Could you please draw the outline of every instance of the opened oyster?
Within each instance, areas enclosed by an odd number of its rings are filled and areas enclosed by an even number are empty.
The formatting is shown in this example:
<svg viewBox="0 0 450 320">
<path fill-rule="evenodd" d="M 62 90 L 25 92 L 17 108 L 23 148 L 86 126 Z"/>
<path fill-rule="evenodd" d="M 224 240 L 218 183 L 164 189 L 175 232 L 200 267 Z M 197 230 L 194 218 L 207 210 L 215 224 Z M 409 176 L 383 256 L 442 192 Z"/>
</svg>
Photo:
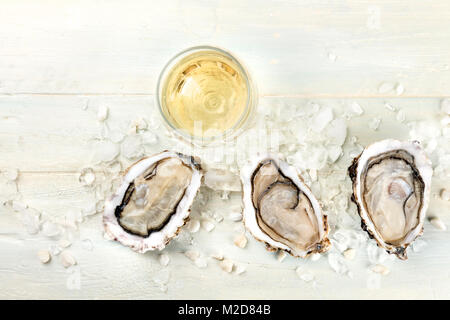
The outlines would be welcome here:
<svg viewBox="0 0 450 320">
<path fill-rule="evenodd" d="M 361 220 L 362 226 L 377 242 L 379 246 L 403 260 L 407 259 L 406 249 L 423 231 L 423 225 L 429 200 L 432 171 L 431 163 L 424 153 L 417 141 L 411 142 L 403 142 L 389 139 L 377 142 L 369 146 L 355 159 L 349 169 L 349 174 L 353 183 L 353 193 L 352 200 L 356 203 Z"/>
<path fill-rule="evenodd" d="M 245 226 L 257 240 L 265 242 L 268 250 L 274 250 L 279 249 L 284 250 L 294 256 L 305 257 L 311 253 L 324 252 L 329 248 L 330 243 L 327 237 L 328 229 L 327 218 L 323 213 L 317 200 L 298 174 L 297 170 L 286 163 L 273 157 L 268 156 L 257 159 L 252 163 L 241 169 L 241 179 L 243 186 L 243 200 L 244 204 L 243 217 Z"/>
<path fill-rule="evenodd" d="M 145 252 L 149 250 L 162 249 L 178 232 L 180 227 L 184 225 L 188 218 L 190 207 L 201 184 L 202 172 L 200 165 L 191 157 L 178 153 L 166 151 L 151 157 L 144 158 L 132 165 L 125 173 L 122 184 L 110 200 L 106 202 L 103 220 L 106 233 L 116 240 L 138 252 Z"/>
</svg>

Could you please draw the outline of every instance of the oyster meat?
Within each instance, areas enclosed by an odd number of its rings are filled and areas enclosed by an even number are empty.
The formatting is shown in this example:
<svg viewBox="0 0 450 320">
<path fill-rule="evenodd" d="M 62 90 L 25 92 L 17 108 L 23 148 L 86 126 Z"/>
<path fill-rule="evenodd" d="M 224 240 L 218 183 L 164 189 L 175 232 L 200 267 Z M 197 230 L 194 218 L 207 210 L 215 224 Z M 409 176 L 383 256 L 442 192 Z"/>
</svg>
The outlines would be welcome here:
<svg viewBox="0 0 450 320">
<path fill-rule="evenodd" d="M 265 243 L 269 251 L 279 249 L 284 250 L 294 256 L 305 257 L 310 254 L 327 251 L 331 242 L 326 238 L 329 230 L 326 216 L 322 212 L 321 207 L 309 188 L 305 184 L 295 168 L 283 161 L 271 156 L 257 157 L 257 159 L 241 169 L 241 180 L 243 187 L 243 200 L 244 204 L 243 219 L 246 227 L 256 239 Z"/>
<path fill-rule="evenodd" d="M 177 153 L 166 151 L 151 157 L 144 158 L 134 164 L 125 172 L 122 183 L 117 191 L 105 205 L 105 210 L 103 219 L 105 230 L 111 237 L 136 251 L 141 252 L 157 249 L 161 250 L 178 232 L 188 219 L 190 207 L 201 184 L 203 174 L 200 164 L 192 157 Z"/>
<path fill-rule="evenodd" d="M 407 259 L 406 249 L 423 231 L 423 225 L 429 201 L 432 170 L 431 163 L 417 141 L 405 142 L 390 139 L 377 142 L 367 147 L 353 162 L 348 171 L 353 183 L 353 193 L 352 200 L 356 203 L 361 220 L 362 227 L 376 240 L 379 246 L 403 260 Z"/>
</svg>

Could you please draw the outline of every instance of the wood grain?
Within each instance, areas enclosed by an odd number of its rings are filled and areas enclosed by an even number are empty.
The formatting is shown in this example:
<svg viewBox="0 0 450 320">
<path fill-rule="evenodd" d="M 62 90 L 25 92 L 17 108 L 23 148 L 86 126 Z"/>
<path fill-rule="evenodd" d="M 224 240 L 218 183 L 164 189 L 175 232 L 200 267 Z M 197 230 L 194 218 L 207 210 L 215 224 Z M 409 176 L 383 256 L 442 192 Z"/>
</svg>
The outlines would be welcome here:
<svg viewBox="0 0 450 320">
<path fill-rule="evenodd" d="M 81 168 L 94 166 L 99 180 L 104 174 L 101 168 L 92 164 L 104 130 L 128 132 L 134 121 L 144 117 L 149 123 L 149 131 L 157 136 L 159 142 L 144 149 L 147 154 L 178 147 L 178 143 L 169 137 L 161 124 L 154 102 L 154 91 L 160 70 L 170 57 L 186 47 L 202 44 L 219 45 L 232 51 L 248 66 L 259 89 L 259 109 L 293 105 L 305 110 L 311 102 L 331 107 L 338 117 L 352 102 L 359 102 L 365 113 L 347 121 L 349 139 L 356 137 L 362 146 L 383 138 L 409 139 L 408 121 L 439 121 L 441 97 L 450 96 L 450 3 L 446 1 L 377 1 L 376 6 L 367 1 L 151 1 L 109 1 L 3 0 L 0 12 L 0 168 L 18 168 L 20 173 L 17 185 L 23 202 L 40 210 L 46 219 L 62 221 L 70 211 L 85 209 L 97 201 L 94 190 L 80 185 L 78 178 Z M 103 238 L 100 213 L 87 218 L 74 233 L 74 244 L 68 249 L 78 261 L 76 266 L 65 270 L 56 255 L 48 265 L 42 265 L 36 255 L 38 250 L 47 248 L 56 241 L 42 235 L 28 235 L 20 220 L 20 216 L 7 207 L 0 207 L 0 298 L 13 299 L 69 299 L 171 299 L 202 298 L 259 299 L 400 298 L 450 298 L 450 232 L 438 230 L 427 221 L 422 239 L 427 244 L 421 252 L 412 252 L 407 262 L 392 260 L 385 261 L 392 273 L 384 277 L 373 275 L 368 269 L 370 265 L 365 243 L 357 248 L 357 259 L 347 263 L 354 277 L 338 275 L 330 268 L 326 256 L 316 261 L 287 258 L 281 263 L 248 234 L 249 244 L 244 250 L 233 246 L 233 237 L 242 232 L 242 224 L 224 220 L 210 233 L 202 230 L 193 235 L 193 247 L 207 257 L 218 251 L 248 269 L 241 275 L 223 273 L 215 259 L 209 258 L 207 269 L 199 269 L 182 253 L 190 247 L 184 236 L 172 242 L 166 250 L 172 260 L 167 268 L 160 267 L 157 253 L 139 254 Z M 441 187 L 449 187 L 448 180 L 434 176 L 429 215 L 437 215 L 450 226 L 450 204 L 437 196 Z M 220 194 L 213 194 L 207 204 L 207 209 L 225 216 L 240 206 L 240 193 L 233 192 L 230 200 L 220 200 Z M 380 94 L 378 89 L 383 82 L 401 83 L 406 90 L 400 97 L 393 90 Z M 401 124 L 385 106 L 386 101 L 405 111 L 406 121 Z M 294 270 L 299 266 L 314 275 L 316 282 L 303 282 Z M 97 109 L 104 104 L 110 108 L 106 126 L 97 120 Z M 167 272 L 171 275 L 167 290 L 162 290 L 155 279 Z M 378 131 L 367 129 L 372 117 L 380 117 L 381 125 Z M 338 164 L 337 174 L 345 174 L 347 162 Z M 82 244 L 88 238 L 94 249 L 86 250 Z M 346 214 L 358 219 L 351 205 Z M 201 210 L 193 210 L 193 218 L 200 218 Z M 121 157 L 124 167 L 132 162 Z M 72 285 L 79 279 L 80 288 Z"/>
<path fill-rule="evenodd" d="M 156 1 L 132 0 L 125 5 L 120 1 L 60 1 L 4 0 L 0 13 L 0 93 L 153 94 L 160 71 L 169 58 L 185 48 L 201 44 L 211 44 L 227 48 L 241 58 L 250 69 L 262 95 L 327 96 L 377 96 L 379 84 L 388 81 L 404 83 L 406 96 L 448 96 L 450 77 L 450 4 L 446 1 L 434 1 L 432 5 L 422 1 L 379 1 L 375 4 L 365 1 L 218 1 Z"/>
</svg>

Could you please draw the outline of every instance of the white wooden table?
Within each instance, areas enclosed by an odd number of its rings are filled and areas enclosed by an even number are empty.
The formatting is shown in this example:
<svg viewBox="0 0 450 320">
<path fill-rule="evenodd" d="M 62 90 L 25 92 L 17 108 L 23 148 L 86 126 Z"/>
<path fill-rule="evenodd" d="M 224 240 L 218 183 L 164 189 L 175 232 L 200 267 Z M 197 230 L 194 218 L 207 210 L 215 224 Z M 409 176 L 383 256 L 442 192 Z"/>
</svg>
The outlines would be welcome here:
<svg viewBox="0 0 450 320">
<path fill-rule="evenodd" d="M 105 126 L 97 120 L 97 109 L 105 104 L 110 108 L 107 123 L 109 129 L 127 133 L 132 122 L 143 117 L 151 124 L 147 131 L 157 135 L 159 142 L 146 147 L 145 154 L 173 148 L 176 144 L 157 127 L 154 93 L 159 72 L 167 60 L 182 49 L 199 44 L 217 45 L 228 49 L 240 57 L 249 68 L 259 90 L 261 109 L 291 104 L 306 109 L 311 101 L 332 108 L 339 118 L 342 107 L 357 102 L 365 113 L 347 121 L 348 131 L 346 146 L 354 136 L 362 146 L 382 138 L 410 139 L 409 121 L 440 121 L 440 101 L 450 95 L 450 3 L 446 1 L 378 1 L 373 5 L 366 1 L 141 1 L 3 0 L 0 6 L 0 172 L 18 168 L 17 194 L 10 184 L 2 189 L 1 201 L 16 199 L 41 212 L 43 220 L 64 223 L 68 214 L 84 210 L 100 199 L 94 190 L 81 185 L 78 179 L 80 170 L 86 167 L 96 168 L 96 184 L 105 176 L 101 166 L 92 163 Z M 0 208 L 0 298 L 155 299 L 235 298 L 286 299 L 371 298 L 450 298 L 450 234 L 426 222 L 421 251 L 411 252 L 407 262 L 389 259 L 383 262 L 391 272 L 383 277 L 368 270 L 372 264 L 367 252 L 368 239 L 358 246 L 355 260 L 345 262 L 351 274 L 338 274 L 329 266 L 327 255 L 316 261 L 288 257 L 281 263 L 248 234 L 249 243 L 244 250 L 233 246 L 233 239 L 242 229 L 241 222 L 219 221 L 212 233 L 201 230 L 191 236 L 186 232 L 166 248 L 171 260 L 166 268 L 158 263 L 158 253 L 137 254 L 103 237 L 100 213 L 86 218 L 71 235 L 72 244 L 68 249 L 78 264 L 65 270 L 56 255 L 49 264 L 41 264 L 36 253 L 58 243 L 58 239 L 27 232 L 17 213 L 6 204 Z M 447 177 L 434 176 L 429 215 L 438 215 L 445 224 L 450 225 L 450 203 L 438 197 L 439 189 L 450 186 Z M 225 217 L 240 204 L 240 192 L 232 192 L 229 200 L 221 200 L 219 194 L 211 192 L 206 208 Z M 219 252 L 247 269 L 243 274 L 225 273 L 209 255 Z M 182 253 L 193 248 L 207 258 L 208 266 L 200 269 Z M 337 221 L 340 215 L 358 220 L 352 203 L 346 212 L 328 212 Z M 405 111 L 405 122 L 399 122 L 396 115 L 384 106 L 388 102 Z M 393 90 L 379 90 L 383 83 L 401 84 L 405 90 L 400 96 Z M 300 279 L 295 271 L 298 266 L 315 277 L 310 283 Z M 376 116 L 382 120 L 379 130 L 369 130 L 367 123 Z M 334 168 L 343 176 L 348 160 L 344 157 Z M 319 181 L 327 182 L 328 167 L 319 172 Z M 437 149 L 448 147 L 449 141 L 441 138 Z M 192 210 L 193 218 L 200 218 L 201 210 Z M 342 227 L 339 223 L 334 225 L 331 234 Z M 124 167 L 131 162 L 119 156 Z"/>
</svg>

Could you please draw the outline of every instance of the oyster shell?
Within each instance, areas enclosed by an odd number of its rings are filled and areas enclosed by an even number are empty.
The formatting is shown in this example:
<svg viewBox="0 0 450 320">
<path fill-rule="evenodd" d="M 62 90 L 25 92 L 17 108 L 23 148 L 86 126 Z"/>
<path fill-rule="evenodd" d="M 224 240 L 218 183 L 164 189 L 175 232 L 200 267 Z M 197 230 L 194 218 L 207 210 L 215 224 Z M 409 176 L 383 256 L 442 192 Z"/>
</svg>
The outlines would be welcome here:
<svg viewBox="0 0 450 320">
<path fill-rule="evenodd" d="M 423 231 L 423 225 L 429 201 L 432 170 L 431 163 L 417 141 L 405 142 L 389 139 L 377 142 L 367 147 L 353 162 L 348 171 L 353 183 L 353 192 L 352 201 L 356 203 L 361 220 L 362 228 L 368 232 L 371 237 L 375 238 L 379 246 L 403 260 L 407 259 L 406 249 Z"/>
<path fill-rule="evenodd" d="M 262 156 L 241 169 L 241 179 L 243 187 L 243 218 L 245 226 L 256 239 L 265 243 L 269 251 L 280 249 L 298 257 L 305 257 L 310 254 L 328 250 L 330 243 L 327 237 L 329 229 L 326 215 L 324 215 L 317 200 L 303 181 L 295 168 L 290 166 L 285 162 L 271 156 Z"/>
<path fill-rule="evenodd" d="M 190 207 L 201 184 L 203 174 L 200 164 L 192 157 L 177 153 L 166 151 L 153 156 L 141 159 L 125 171 L 122 183 L 110 200 L 106 202 L 103 220 L 106 233 L 116 240 L 138 252 L 143 252 L 156 249 L 162 250 L 169 241 L 179 232 L 179 228 L 183 226 L 188 219 Z"/>
</svg>

